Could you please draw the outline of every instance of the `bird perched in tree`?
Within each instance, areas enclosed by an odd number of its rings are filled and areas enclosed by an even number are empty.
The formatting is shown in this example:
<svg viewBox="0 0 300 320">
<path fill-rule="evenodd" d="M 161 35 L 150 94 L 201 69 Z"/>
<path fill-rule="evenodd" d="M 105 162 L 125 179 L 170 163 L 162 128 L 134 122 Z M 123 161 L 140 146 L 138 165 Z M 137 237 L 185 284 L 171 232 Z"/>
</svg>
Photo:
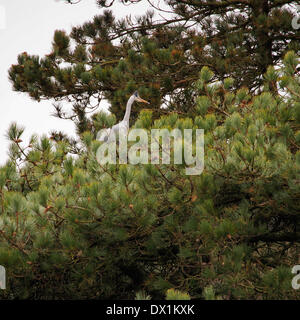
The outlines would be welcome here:
<svg viewBox="0 0 300 320">
<path fill-rule="evenodd" d="M 131 96 L 128 101 L 126 107 L 126 111 L 123 120 L 117 124 L 110 128 L 103 130 L 102 131 L 100 136 L 98 140 L 103 142 L 107 142 L 108 143 L 113 141 L 121 134 L 127 135 L 129 128 L 129 122 L 131 110 L 131 107 L 134 102 L 135 101 L 149 104 L 151 103 L 143 99 L 139 96 L 138 91 L 135 91 Z"/>
</svg>

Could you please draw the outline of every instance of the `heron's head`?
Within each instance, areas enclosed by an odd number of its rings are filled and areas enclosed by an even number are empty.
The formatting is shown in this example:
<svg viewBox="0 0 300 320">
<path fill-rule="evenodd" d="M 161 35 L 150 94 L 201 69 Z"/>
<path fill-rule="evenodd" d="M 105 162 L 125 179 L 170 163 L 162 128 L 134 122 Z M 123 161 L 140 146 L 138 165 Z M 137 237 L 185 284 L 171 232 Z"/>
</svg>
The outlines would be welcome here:
<svg viewBox="0 0 300 320">
<path fill-rule="evenodd" d="M 149 104 L 151 103 L 145 100 L 140 97 L 138 91 L 135 91 L 133 94 L 134 98 L 135 96 L 135 101 Z"/>
</svg>

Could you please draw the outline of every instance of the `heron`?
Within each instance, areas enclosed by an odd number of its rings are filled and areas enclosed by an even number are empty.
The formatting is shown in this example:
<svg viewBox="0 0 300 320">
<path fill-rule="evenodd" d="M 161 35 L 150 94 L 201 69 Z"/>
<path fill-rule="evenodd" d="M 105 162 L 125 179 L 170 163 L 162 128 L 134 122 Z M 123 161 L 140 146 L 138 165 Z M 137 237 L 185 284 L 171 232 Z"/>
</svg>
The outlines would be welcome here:
<svg viewBox="0 0 300 320">
<path fill-rule="evenodd" d="M 123 120 L 112 127 L 101 131 L 101 136 L 100 134 L 99 141 L 101 141 L 107 143 L 114 141 L 115 141 L 116 137 L 117 137 L 121 134 L 127 135 L 129 128 L 129 122 L 132 104 L 136 101 L 148 104 L 150 104 L 151 103 L 145 100 L 140 97 L 138 91 L 135 91 L 130 97 L 127 102 L 125 114 Z"/>
</svg>

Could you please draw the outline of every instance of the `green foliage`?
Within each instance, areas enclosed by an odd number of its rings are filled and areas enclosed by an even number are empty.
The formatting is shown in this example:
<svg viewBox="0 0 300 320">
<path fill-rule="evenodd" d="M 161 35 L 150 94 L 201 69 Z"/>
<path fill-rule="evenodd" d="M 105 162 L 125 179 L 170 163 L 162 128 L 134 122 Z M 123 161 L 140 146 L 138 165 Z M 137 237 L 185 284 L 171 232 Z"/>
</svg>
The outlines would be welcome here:
<svg viewBox="0 0 300 320">
<path fill-rule="evenodd" d="M 203 295 L 206 301 L 207 300 L 215 300 L 216 298 L 215 299 L 215 294 L 214 290 L 212 286 L 208 286 L 204 288 L 204 292 Z"/>
<path fill-rule="evenodd" d="M 53 35 L 52 50 L 42 58 L 24 52 L 19 55 L 17 63 L 10 67 L 9 76 L 15 90 L 28 93 L 34 100 L 49 99 L 56 101 L 66 100 L 82 107 L 72 109 L 71 117 L 83 117 L 95 104 L 95 97 L 99 104 L 103 97 L 111 103 L 111 110 L 119 120 L 123 117 L 126 100 L 135 90 L 140 89 L 145 99 L 151 98 L 151 107 L 154 111 L 154 117 L 158 118 L 161 114 L 160 106 L 164 103 L 165 111 L 180 111 L 193 118 L 196 110 L 202 115 L 206 111 L 202 104 L 199 111 L 193 91 L 194 86 L 201 90 L 201 95 L 211 94 L 217 88 L 208 84 L 223 82 L 225 90 L 241 89 L 236 96 L 239 102 L 246 97 L 243 87 L 248 87 L 250 92 L 267 91 L 275 93 L 279 86 L 287 86 L 288 76 L 293 74 L 297 66 L 296 56 L 300 51 L 298 31 L 292 28 L 293 10 L 298 1 L 285 0 L 281 1 L 244 1 L 224 2 L 220 5 L 208 5 L 206 0 L 197 1 L 187 0 L 183 4 L 179 1 L 164 1 L 164 7 L 173 14 L 166 16 L 164 10 L 154 6 L 152 11 L 147 11 L 135 21 L 130 16 L 117 20 L 111 11 L 105 10 L 81 25 L 75 26 L 69 34 L 62 30 L 56 30 Z M 286 65 L 286 75 L 281 77 L 281 82 L 275 86 L 277 80 L 278 68 L 282 63 Z M 56 108 L 56 115 L 61 118 L 70 118 L 70 112 L 62 111 L 62 105 Z M 87 130 L 92 122 L 78 126 L 80 134 Z M 141 109 L 137 105 L 132 111 L 132 118 L 136 119 Z M 97 1 L 100 7 L 111 6 L 105 1 Z M 283 60 L 281 59 L 288 50 L 294 50 Z M 231 94 L 227 93 L 227 102 Z M 126 3 L 141 2 L 137 0 Z"/>
<path fill-rule="evenodd" d="M 73 103 L 71 114 L 66 113 L 59 104 L 55 104 L 56 115 L 61 118 L 71 118 L 76 124 L 78 136 L 75 141 L 60 133 L 32 138 L 28 144 L 22 141 L 24 129 L 12 123 L 6 134 L 10 141 L 9 160 L 0 169 L 0 264 L 7 268 L 7 290 L 0 292 L 0 297 L 6 299 L 169 299 L 296 299 L 298 294 L 291 286 L 291 267 L 299 262 L 299 173 L 300 165 L 299 136 L 300 111 L 297 31 L 291 30 L 291 13 L 284 6 L 289 1 L 273 1 L 267 12 L 262 2 L 242 1 L 238 4 L 227 2 L 216 10 L 204 1 L 185 1 L 185 5 L 173 0 L 167 2 L 175 14 L 173 21 L 153 22 L 153 14 L 147 13 L 138 22 L 133 33 L 131 19 L 116 21 L 109 10 L 80 26 L 74 27 L 69 35 L 62 31 L 55 31 L 51 53 L 42 58 L 24 53 L 18 56 L 17 64 L 10 67 L 9 76 L 15 90 L 28 93 L 33 99 L 67 100 Z M 135 128 L 196 129 L 205 129 L 205 168 L 201 175 L 187 176 L 184 165 L 177 164 L 119 165 L 99 165 L 95 155 L 100 143 L 96 138 L 98 130 L 110 127 L 123 116 L 127 99 L 138 88 L 142 97 L 151 101 L 151 111 L 135 105 L 131 120 Z M 95 111 L 93 102 L 100 104 L 102 97 L 110 101 L 112 115 Z M 215 28 L 211 31 L 212 18 L 217 14 Z M 278 37 L 285 37 L 285 43 L 279 42 Z M 243 15 L 235 13 L 237 6 Z M 197 29 L 201 20 L 201 34 Z"/>
<path fill-rule="evenodd" d="M 142 291 L 140 291 L 136 293 L 135 300 L 151 300 L 151 297 L 144 292 Z"/>
<path fill-rule="evenodd" d="M 166 300 L 190 300 L 190 296 L 186 293 L 182 292 L 178 290 L 172 289 L 168 289 L 166 293 Z"/>
<path fill-rule="evenodd" d="M 197 107 L 199 111 L 199 112 L 201 115 L 205 115 L 207 111 L 207 110 L 210 106 L 211 104 L 210 99 L 206 96 L 200 96 L 197 100 Z"/>
<path fill-rule="evenodd" d="M 70 44 L 70 40 L 69 38 L 64 31 L 57 30 L 54 35 L 53 48 L 56 55 L 62 56 L 67 53 L 68 53 L 68 49 Z"/>
</svg>

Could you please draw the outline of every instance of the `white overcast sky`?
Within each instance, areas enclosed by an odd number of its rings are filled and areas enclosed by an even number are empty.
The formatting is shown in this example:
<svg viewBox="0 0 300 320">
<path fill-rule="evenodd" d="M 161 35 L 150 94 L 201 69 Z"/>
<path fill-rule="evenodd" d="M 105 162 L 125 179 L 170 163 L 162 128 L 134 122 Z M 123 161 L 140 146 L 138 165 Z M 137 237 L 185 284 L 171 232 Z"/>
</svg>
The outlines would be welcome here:
<svg viewBox="0 0 300 320">
<path fill-rule="evenodd" d="M 103 11 L 97 8 L 94 0 L 82 0 L 79 4 L 73 5 L 68 5 L 64 1 L 48 0 L 0 0 L 0 41 L 2 49 L 0 55 L 0 165 L 4 164 L 8 158 L 7 153 L 9 144 L 5 136 L 5 134 L 11 122 L 16 122 L 20 125 L 25 127 L 25 132 L 23 136 L 23 141 L 27 143 L 30 136 L 35 133 L 39 135 L 48 134 L 52 129 L 61 130 L 69 134 L 74 135 L 74 126 L 71 121 L 63 120 L 50 116 L 53 111 L 52 101 L 43 101 L 39 103 L 29 98 L 27 94 L 13 91 L 11 84 L 8 79 L 8 70 L 11 64 L 16 64 L 18 54 L 25 51 L 29 54 L 34 54 L 42 56 L 50 52 L 54 31 L 57 29 L 62 29 L 69 32 L 73 26 L 84 23 L 89 20 L 95 15 L 99 14 Z M 146 0 L 138 4 L 127 6 L 116 4 L 111 8 L 116 16 L 119 17 L 129 14 L 134 16 L 143 14 L 148 8 L 148 4 Z"/>
</svg>

